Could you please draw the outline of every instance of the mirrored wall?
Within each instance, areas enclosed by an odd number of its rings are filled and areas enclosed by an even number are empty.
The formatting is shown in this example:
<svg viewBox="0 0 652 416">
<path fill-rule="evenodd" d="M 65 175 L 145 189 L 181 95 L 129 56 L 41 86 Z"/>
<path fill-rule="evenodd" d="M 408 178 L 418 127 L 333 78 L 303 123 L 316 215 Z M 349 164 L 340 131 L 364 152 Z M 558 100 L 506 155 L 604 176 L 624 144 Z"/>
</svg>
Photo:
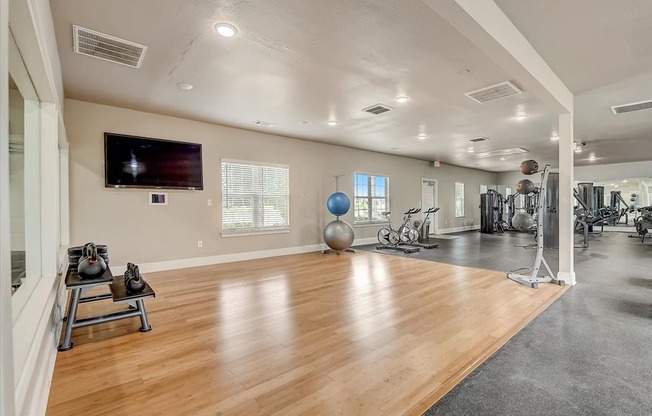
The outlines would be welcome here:
<svg viewBox="0 0 652 416">
<path fill-rule="evenodd" d="M 12 294 L 16 302 L 24 303 L 41 276 L 41 208 L 40 167 L 41 161 L 40 102 L 26 67 L 13 39 L 10 36 L 9 49 L 9 92 L 8 96 L 9 108 L 9 186 L 11 273 Z"/>
</svg>

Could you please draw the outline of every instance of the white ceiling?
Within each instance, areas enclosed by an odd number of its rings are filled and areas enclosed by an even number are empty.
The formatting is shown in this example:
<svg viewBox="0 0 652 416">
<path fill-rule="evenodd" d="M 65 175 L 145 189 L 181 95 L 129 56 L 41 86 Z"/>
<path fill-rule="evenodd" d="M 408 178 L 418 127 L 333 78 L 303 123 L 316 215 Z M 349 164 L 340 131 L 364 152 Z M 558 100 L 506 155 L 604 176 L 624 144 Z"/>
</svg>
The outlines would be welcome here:
<svg viewBox="0 0 652 416">
<path fill-rule="evenodd" d="M 523 157 L 515 155 L 503 162 L 499 158 L 481 159 L 467 155 L 468 139 L 479 135 L 490 137 L 490 141 L 473 146 L 477 152 L 522 146 L 532 151 L 526 156 L 556 164 L 557 145 L 548 139 L 557 126 L 556 116 L 528 93 L 488 104 L 476 104 L 463 93 L 511 79 L 508 74 L 421 1 L 331 0 L 319 3 L 300 0 L 233 1 L 229 0 L 156 0 L 93 2 L 86 0 L 51 1 L 64 79 L 66 97 L 257 130 L 306 139 L 496 171 L 513 170 Z M 633 58 L 624 65 L 629 71 L 590 70 L 586 76 L 576 75 L 580 64 L 568 64 L 567 75 L 554 65 L 563 66 L 568 56 L 561 52 L 561 64 L 547 56 L 545 32 L 538 31 L 541 22 L 528 18 L 520 2 L 536 7 L 552 2 L 497 1 L 526 37 L 530 30 L 533 44 L 571 89 L 592 88 L 576 98 L 576 136 L 589 140 L 586 156 L 593 150 L 599 163 L 649 159 L 652 154 L 652 118 L 644 112 L 612 117 L 608 106 L 626 102 L 636 96 L 652 95 L 651 73 L 645 74 L 638 67 L 652 59 L 652 49 L 636 63 Z M 133 69 L 76 54 L 72 51 L 72 23 L 149 46 L 141 69 Z M 227 39 L 214 34 L 213 25 L 223 20 L 239 27 L 238 37 Z M 636 15 L 649 20 L 648 2 L 621 1 L 613 3 L 638 3 L 637 13 L 619 13 L 619 22 Z M 394 108 L 392 112 L 375 116 L 360 110 L 379 102 Z M 588 18 L 603 26 L 610 23 L 577 8 L 573 25 Z M 650 47 L 650 36 L 637 36 L 637 48 L 630 47 L 632 56 Z M 552 0 L 561 6 L 550 8 L 567 20 L 563 0 Z M 541 19 L 557 27 L 555 13 L 541 13 Z M 275 123 L 277 128 L 260 128 L 252 123 L 258 119 Z M 567 48 L 572 39 L 559 38 L 559 31 L 551 42 Z M 398 95 L 409 95 L 413 100 L 401 105 L 393 100 Z M 177 82 L 190 82 L 195 88 L 190 91 L 180 91 Z M 527 120 L 519 122 L 512 117 L 521 110 L 529 114 Z M 333 117 L 340 122 L 335 128 L 326 124 Z M 645 88 L 632 78 L 635 74 L 642 78 Z M 422 132 L 429 136 L 422 142 L 415 137 Z M 570 2 L 595 4 L 591 0 Z M 604 113 L 605 94 L 609 102 Z"/>
</svg>

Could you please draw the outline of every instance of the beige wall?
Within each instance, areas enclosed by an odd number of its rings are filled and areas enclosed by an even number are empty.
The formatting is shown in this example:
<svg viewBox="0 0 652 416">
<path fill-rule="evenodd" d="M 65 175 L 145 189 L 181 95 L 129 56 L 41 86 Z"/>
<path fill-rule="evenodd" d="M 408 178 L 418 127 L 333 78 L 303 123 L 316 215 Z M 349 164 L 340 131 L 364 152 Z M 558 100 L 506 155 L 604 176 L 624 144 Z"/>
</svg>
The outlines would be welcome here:
<svg viewBox="0 0 652 416">
<path fill-rule="evenodd" d="M 421 177 L 436 178 L 439 183 L 439 229 L 479 225 L 479 184 L 496 183 L 496 174 L 475 170 L 449 166 L 434 168 L 424 161 L 289 138 L 228 127 L 72 100 L 65 100 L 65 122 L 70 144 L 71 244 L 80 244 L 90 241 L 109 244 L 112 264 L 120 265 L 127 261 L 146 263 L 254 251 L 321 244 L 323 226 L 335 218 L 325 209 L 325 200 L 334 190 L 333 174 L 346 174 L 340 181 L 340 190 L 352 197 L 353 185 L 352 175 L 355 171 L 388 175 L 390 179 L 390 202 L 392 211 L 398 213 L 420 204 Z M 201 143 L 203 147 L 204 191 L 169 191 L 169 206 L 148 206 L 148 190 L 104 188 L 103 157 L 103 132 L 112 132 Z M 287 233 L 221 238 L 220 162 L 221 158 L 285 164 L 290 166 L 291 198 L 291 231 Z M 456 179 L 466 183 L 466 218 L 454 220 L 453 189 Z M 355 227 L 356 239 L 374 237 L 380 227 Z M 353 215 L 351 210 L 343 219 L 352 224 Z M 197 248 L 197 240 L 203 240 L 203 248 Z M 207 199 L 212 199 L 213 205 L 207 206 Z M 400 220 L 400 215 L 395 215 L 395 223 Z"/>
</svg>

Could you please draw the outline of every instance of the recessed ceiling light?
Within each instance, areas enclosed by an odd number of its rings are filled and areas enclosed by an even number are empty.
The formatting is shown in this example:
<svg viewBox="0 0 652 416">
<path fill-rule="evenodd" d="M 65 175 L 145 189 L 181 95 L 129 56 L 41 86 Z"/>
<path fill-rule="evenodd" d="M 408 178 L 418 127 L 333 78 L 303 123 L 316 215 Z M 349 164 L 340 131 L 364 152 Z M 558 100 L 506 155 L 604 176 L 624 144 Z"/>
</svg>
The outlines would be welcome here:
<svg viewBox="0 0 652 416">
<path fill-rule="evenodd" d="M 404 103 L 409 101 L 410 99 L 410 97 L 406 96 L 397 96 L 395 100 L 399 103 Z"/>
<path fill-rule="evenodd" d="M 614 185 L 614 188 L 618 188 L 618 185 Z"/>
<path fill-rule="evenodd" d="M 501 161 L 505 161 L 506 159 L 506 157 L 501 157 L 500 159 Z"/>
<path fill-rule="evenodd" d="M 191 84 L 183 82 L 180 82 L 176 84 L 179 89 L 184 90 L 191 90 L 194 88 Z"/>
<path fill-rule="evenodd" d="M 523 121 L 524 120 L 528 117 L 526 114 L 522 113 L 518 114 L 517 114 L 514 118 L 519 121 Z"/>
<path fill-rule="evenodd" d="M 237 29 L 234 25 L 227 23 L 217 23 L 214 27 L 215 31 L 220 35 L 224 37 L 229 38 L 234 37 L 237 33 Z"/>
<path fill-rule="evenodd" d="M 550 138 L 551 141 L 557 141 L 559 140 L 559 136 L 558 133 L 553 133 Z"/>
<path fill-rule="evenodd" d="M 612 183 L 611 182 L 610 186 L 613 187 L 616 185 Z"/>
<path fill-rule="evenodd" d="M 427 135 L 423 133 L 420 134 L 416 137 L 420 140 L 425 140 L 427 137 Z"/>
<path fill-rule="evenodd" d="M 468 153 L 474 153 L 474 148 L 472 147 L 470 147 L 467 149 Z"/>
<path fill-rule="evenodd" d="M 338 122 L 334 120 L 330 120 L 329 122 L 328 120 L 328 125 L 331 126 L 335 126 L 339 123 Z"/>
<path fill-rule="evenodd" d="M 582 148 L 580 147 L 576 147 L 574 151 L 576 152 L 574 153 L 580 153 L 582 152 Z"/>
<path fill-rule="evenodd" d="M 628 181 L 629 180 L 625 179 L 621 181 L 624 183 L 627 183 Z"/>
<path fill-rule="evenodd" d="M 390 150 L 394 151 L 398 151 L 402 149 L 396 147 L 392 147 Z"/>
<path fill-rule="evenodd" d="M 588 160 L 591 161 L 595 161 L 596 159 L 595 155 L 594 154 L 590 154 Z"/>
</svg>

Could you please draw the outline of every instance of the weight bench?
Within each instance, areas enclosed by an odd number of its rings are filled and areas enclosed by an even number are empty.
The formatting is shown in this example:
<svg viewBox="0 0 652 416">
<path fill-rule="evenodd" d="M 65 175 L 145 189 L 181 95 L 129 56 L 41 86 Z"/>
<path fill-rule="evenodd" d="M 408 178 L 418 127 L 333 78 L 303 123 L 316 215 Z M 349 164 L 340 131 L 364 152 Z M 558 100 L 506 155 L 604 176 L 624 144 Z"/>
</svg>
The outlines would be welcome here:
<svg viewBox="0 0 652 416">
<path fill-rule="evenodd" d="M 141 323 L 140 332 L 148 332 L 152 329 L 148 321 L 144 302 L 144 298 L 155 297 L 155 293 L 147 282 L 142 292 L 133 294 L 128 292 L 122 276 L 113 276 L 108 266 L 106 271 L 100 277 L 89 279 L 82 279 L 73 269 L 67 272 L 65 280 L 66 288 L 71 291 L 66 320 L 66 327 L 63 341 L 58 347 L 58 351 L 68 351 L 74 347 L 72 340 L 72 331 L 76 328 L 135 317 L 139 317 Z M 77 319 L 78 304 L 104 300 L 110 298 L 116 303 L 125 303 L 129 306 L 129 310 L 116 312 L 109 314 Z M 92 296 L 83 297 L 89 290 L 98 286 L 109 286 L 110 293 Z"/>
</svg>

